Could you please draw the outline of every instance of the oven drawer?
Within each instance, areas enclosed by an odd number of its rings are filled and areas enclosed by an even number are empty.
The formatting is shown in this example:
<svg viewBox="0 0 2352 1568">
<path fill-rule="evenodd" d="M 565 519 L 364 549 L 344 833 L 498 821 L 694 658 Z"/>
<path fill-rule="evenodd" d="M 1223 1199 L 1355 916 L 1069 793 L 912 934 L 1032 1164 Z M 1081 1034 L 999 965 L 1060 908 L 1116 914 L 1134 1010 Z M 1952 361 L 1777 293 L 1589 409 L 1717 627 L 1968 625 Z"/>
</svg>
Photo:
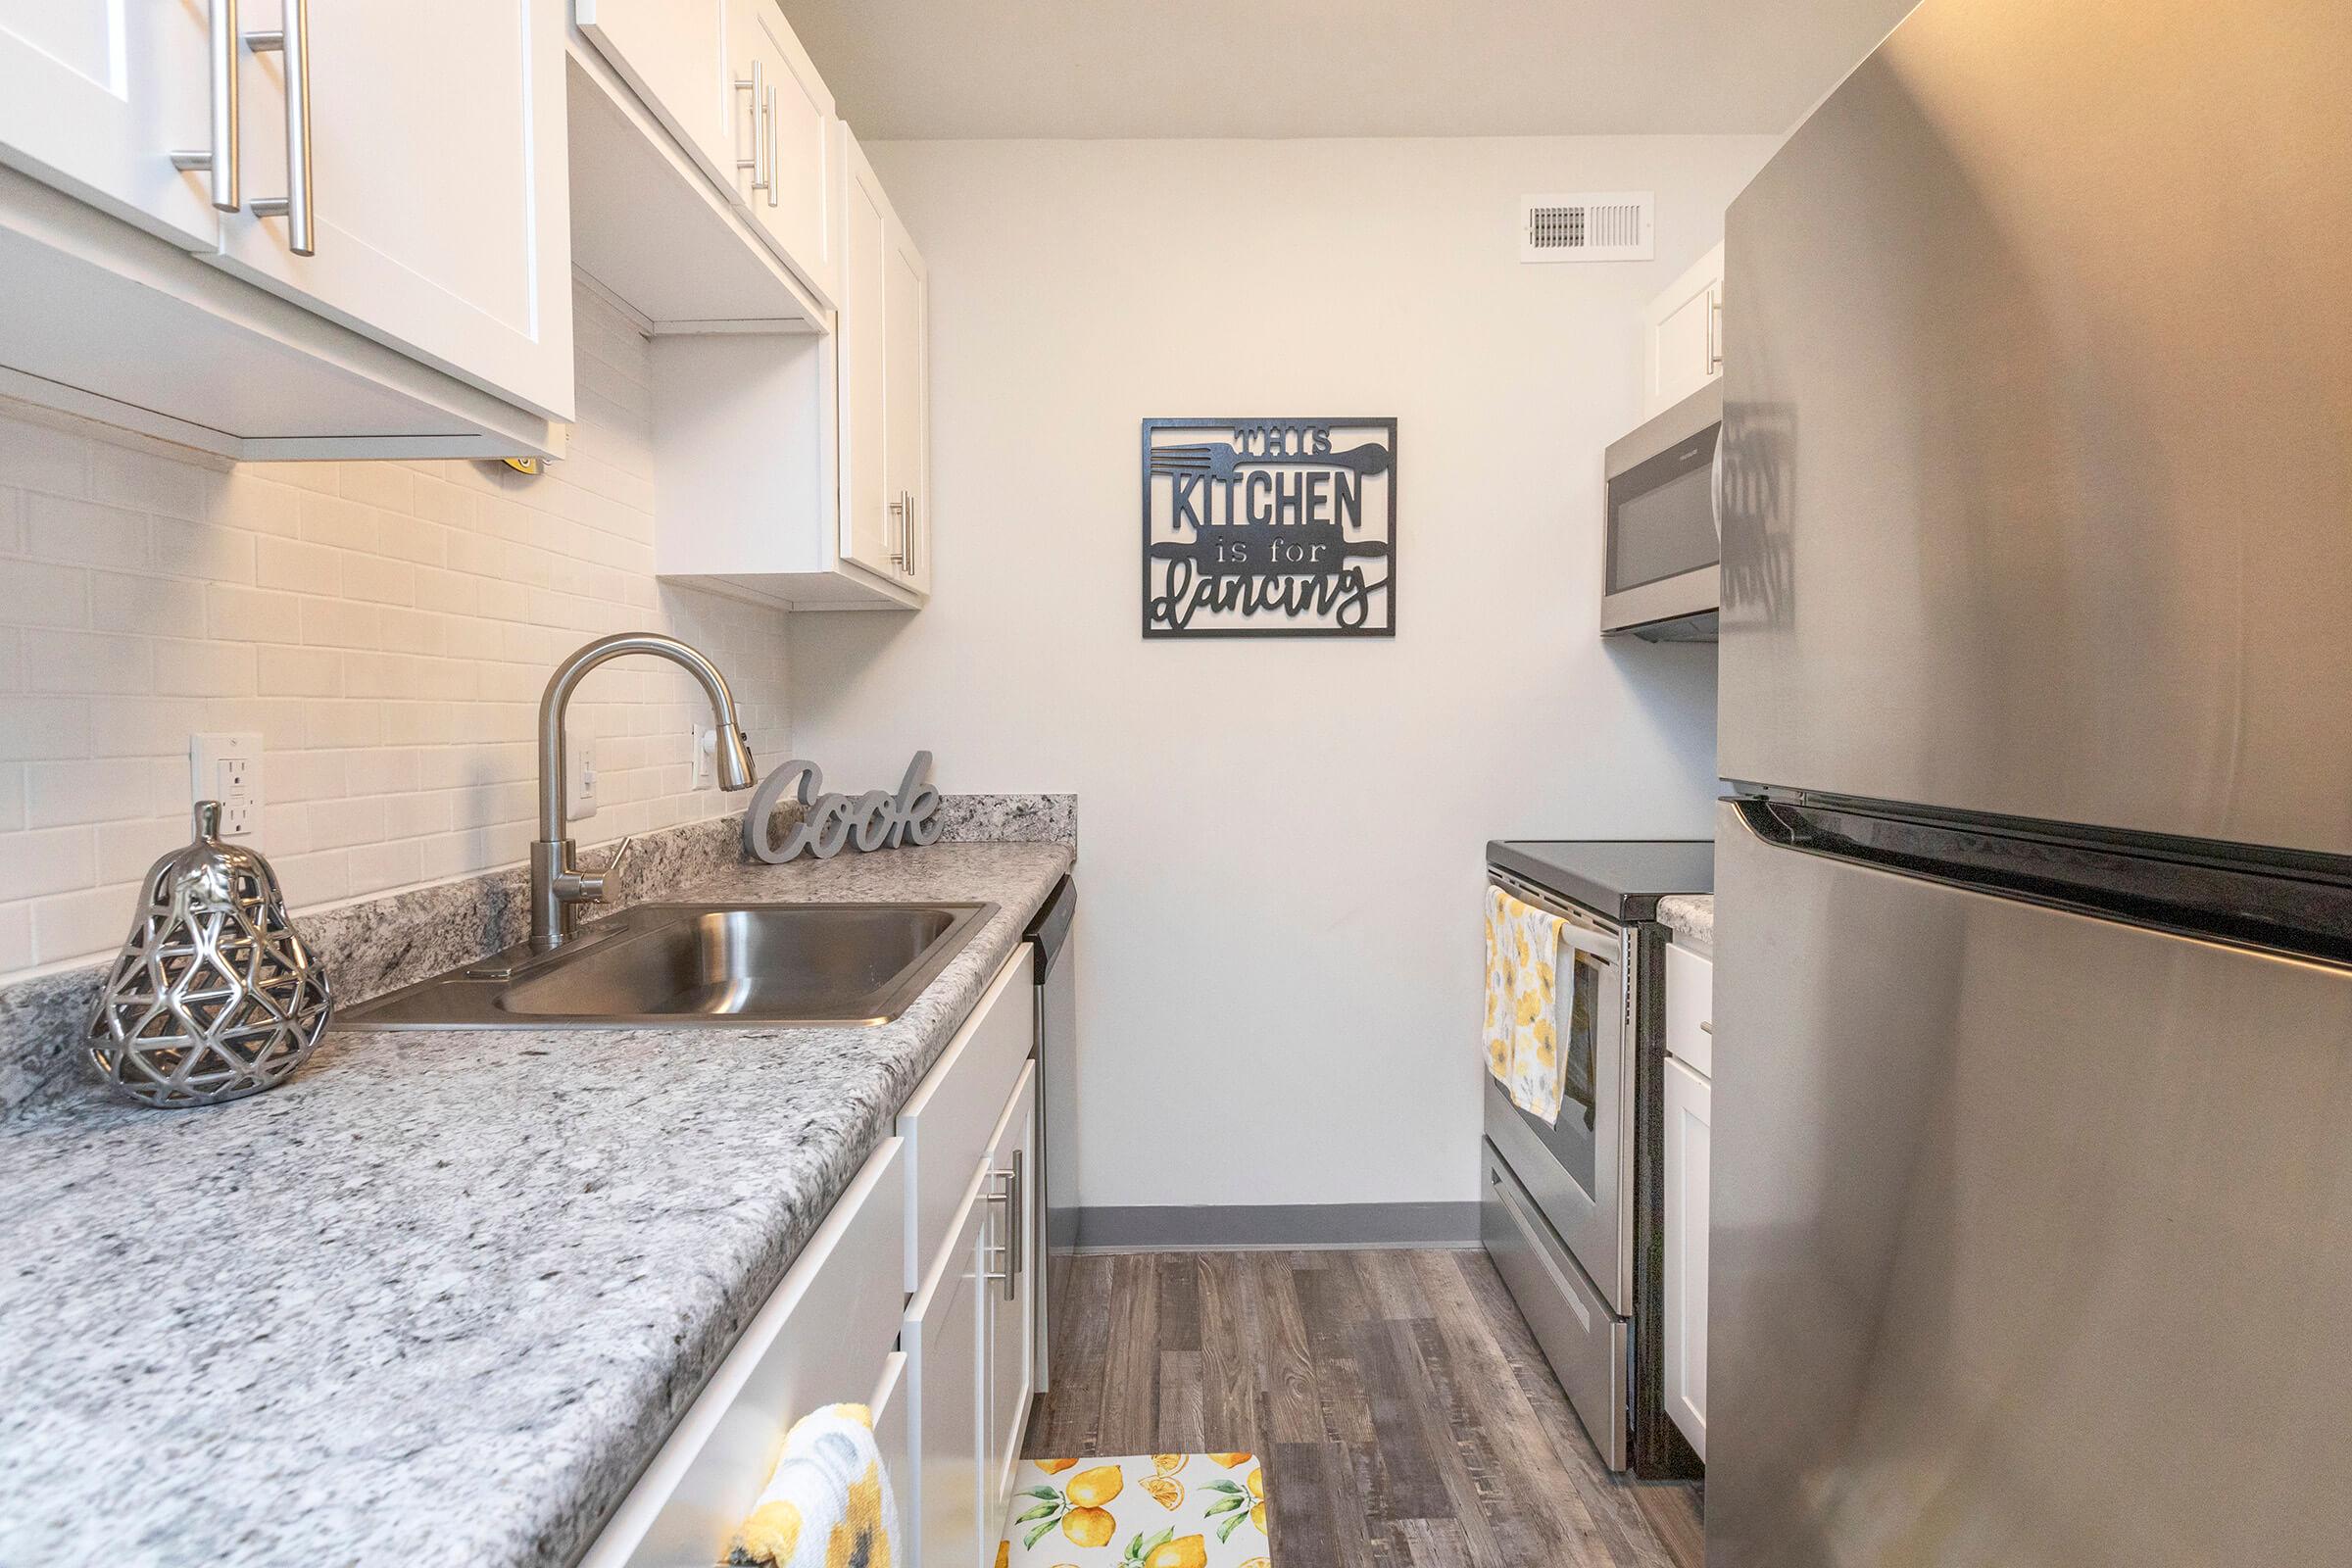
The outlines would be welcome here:
<svg viewBox="0 0 2352 1568">
<path fill-rule="evenodd" d="M 1628 1465 L 1629 1427 L 1627 1331 L 1564 1250 L 1493 1144 L 1484 1144 L 1481 1217 L 1482 1241 L 1609 1471 L 1623 1471 Z"/>
<path fill-rule="evenodd" d="M 1485 1136 L 1514 1175 L 1522 1197 L 1561 1241 L 1586 1277 L 1597 1284 L 1607 1311 L 1631 1310 L 1631 1204 L 1615 1203 L 1605 1207 L 1585 1191 L 1541 1139 L 1532 1120 L 1513 1106 L 1506 1092 L 1490 1076 L 1485 1081 Z M 1625 1190 L 1612 1183 L 1612 1194 Z"/>
</svg>

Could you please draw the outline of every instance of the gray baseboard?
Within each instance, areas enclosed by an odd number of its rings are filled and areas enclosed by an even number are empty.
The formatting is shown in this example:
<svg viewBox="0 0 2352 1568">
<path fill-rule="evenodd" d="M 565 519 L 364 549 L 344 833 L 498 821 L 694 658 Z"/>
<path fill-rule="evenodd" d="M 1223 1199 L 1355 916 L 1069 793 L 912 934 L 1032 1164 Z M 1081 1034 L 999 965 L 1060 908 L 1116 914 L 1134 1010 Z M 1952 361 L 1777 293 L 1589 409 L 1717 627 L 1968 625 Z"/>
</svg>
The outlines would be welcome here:
<svg viewBox="0 0 2352 1568">
<path fill-rule="evenodd" d="M 1455 1202 L 1229 1205 L 1094 1206 L 1077 1211 L 1076 1248 L 1080 1250 L 1297 1250 L 1350 1248 L 1466 1248 L 1479 1246 L 1479 1203 Z"/>
</svg>

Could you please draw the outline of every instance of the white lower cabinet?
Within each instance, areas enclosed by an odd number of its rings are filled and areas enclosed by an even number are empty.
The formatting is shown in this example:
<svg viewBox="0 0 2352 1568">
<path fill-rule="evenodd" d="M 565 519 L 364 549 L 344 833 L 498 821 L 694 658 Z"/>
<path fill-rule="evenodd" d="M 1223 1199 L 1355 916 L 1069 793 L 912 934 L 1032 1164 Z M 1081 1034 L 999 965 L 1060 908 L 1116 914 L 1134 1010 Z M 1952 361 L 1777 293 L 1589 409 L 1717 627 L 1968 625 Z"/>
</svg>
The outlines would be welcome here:
<svg viewBox="0 0 2352 1568">
<path fill-rule="evenodd" d="M 994 1526 L 988 1514 L 989 1484 L 985 1339 L 988 1323 L 986 1240 L 990 1236 L 987 1165 L 975 1164 L 949 1236 L 923 1288 L 908 1305 L 903 1336 L 913 1372 L 911 1485 L 902 1479 L 898 1489 L 916 1568 L 980 1568 L 981 1540 Z"/>
<path fill-rule="evenodd" d="M 1038 1128 L 1036 1063 L 1028 1063 L 993 1141 L 989 1160 L 993 1211 L 987 1297 L 986 1366 L 988 1432 L 988 1502 L 994 1522 L 1003 1520 L 1037 1386 L 1034 1356 L 1036 1283 L 1043 1265 L 1035 1181 Z"/>
<path fill-rule="evenodd" d="M 869 1158 L 688 1410 L 584 1558 L 581 1568 L 675 1568 L 678 1564 L 722 1562 L 771 1474 L 792 1421 L 826 1404 L 879 1400 L 877 1434 L 904 1446 L 907 1440 L 897 1407 L 905 1399 L 909 1425 L 919 1404 L 890 1378 L 902 1325 L 906 1164 L 904 1143 L 892 1137 Z"/>
<path fill-rule="evenodd" d="M 1665 1401 L 1670 1415 L 1703 1460 L 1705 1455 L 1711 1084 L 1677 1059 L 1666 1062 L 1665 1112 Z"/>
<path fill-rule="evenodd" d="M 1020 945 L 1008 958 L 902 1112 L 900 1130 L 869 1158 L 584 1557 L 583 1568 L 665 1568 L 722 1561 L 772 1471 L 791 1422 L 825 1403 L 865 1401 L 902 1516 L 902 1568 L 990 1568 L 1035 1390 L 1037 1358 L 1046 1352 L 1037 1323 L 1037 1284 L 1043 1273 L 1042 1197 L 1035 1182 L 1039 1130 L 1030 947 Z M 913 1290 L 907 1290 L 910 1253 L 923 1259 Z"/>
</svg>

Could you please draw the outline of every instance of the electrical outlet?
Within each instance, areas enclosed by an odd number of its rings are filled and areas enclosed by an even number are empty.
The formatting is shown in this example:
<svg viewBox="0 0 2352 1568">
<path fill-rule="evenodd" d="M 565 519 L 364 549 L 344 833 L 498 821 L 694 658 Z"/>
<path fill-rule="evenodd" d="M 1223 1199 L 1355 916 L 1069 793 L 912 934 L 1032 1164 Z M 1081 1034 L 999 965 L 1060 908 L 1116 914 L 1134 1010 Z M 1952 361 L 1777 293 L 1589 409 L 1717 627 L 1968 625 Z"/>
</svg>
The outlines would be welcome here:
<svg viewBox="0 0 2352 1568">
<path fill-rule="evenodd" d="M 594 816 L 598 808 L 598 780 L 593 738 L 566 734 L 565 794 L 567 819 L 575 821 Z"/>
<path fill-rule="evenodd" d="M 697 790 L 710 787 L 714 784 L 716 738 L 715 728 L 708 726 L 690 725 L 688 735 L 692 769 L 691 788 Z"/>
<path fill-rule="evenodd" d="M 265 803 L 261 735 L 252 733 L 215 733 L 190 736 L 191 801 L 216 800 L 221 805 L 221 836 L 225 839 L 250 837 L 258 831 Z"/>
</svg>

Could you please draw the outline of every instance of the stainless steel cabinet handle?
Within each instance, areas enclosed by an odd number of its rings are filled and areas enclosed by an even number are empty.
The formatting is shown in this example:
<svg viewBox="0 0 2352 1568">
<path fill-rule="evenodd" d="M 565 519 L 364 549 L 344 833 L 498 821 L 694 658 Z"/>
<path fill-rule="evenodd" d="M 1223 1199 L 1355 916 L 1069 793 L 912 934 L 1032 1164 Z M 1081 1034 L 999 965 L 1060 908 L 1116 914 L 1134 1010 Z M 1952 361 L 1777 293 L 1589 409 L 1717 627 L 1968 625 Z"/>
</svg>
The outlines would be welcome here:
<svg viewBox="0 0 2352 1568">
<path fill-rule="evenodd" d="M 1719 285 L 1710 295 L 1706 327 L 1707 373 L 1712 374 L 1722 369 L 1724 363 L 1724 351 L 1722 338 L 1723 303 Z"/>
<path fill-rule="evenodd" d="M 906 572 L 910 580 L 917 577 L 920 536 L 914 499 L 911 492 L 902 492 L 902 523 L 906 555 Z"/>
<path fill-rule="evenodd" d="M 762 102 L 767 161 L 766 192 L 768 205 L 773 208 L 779 205 L 776 166 L 778 161 L 778 137 L 776 112 L 777 95 L 775 87 L 766 88 Z"/>
<path fill-rule="evenodd" d="M 900 497 L 887 504 L 886 518 L 896 521 L 898 546 L 889 553 L 890 562 L 904 571 L 909 571 L 910 534 L 906 513 L 906 497 L 903 491 Z M 891 522 L 886 519 L 885 548 L 889 549 L 891 542 Z"/>
<path fill-rule="evenodd" d="M 750 78 L 735 78 L 733 84 L 737 92 L 750 92 L 753 140 L 753 157 L 736 161 L 736 169 L 752 171 L 751 192 L 768 192 L 773 201 L 769 143 L 766 131 L 770 116 L 766 107 L 772 104 L 772 96 L 765 86 L 763 62 L 755 58 Z"/>
<path fill-rule="evenodd" d="M 1024 1243 L 1026 1208 L 1026 1186 L 1023 1152 L 1016 1150 L 1011 1152 L 1008 1254 L 1007 1269 L 1011 1275 L 1019 1275 L 1025 1268 Z M 1007 1298 L 1013 1295 L 1008 1282 Z"/>
<path fill-rule="evenodd" d="M 1016 1152 L 1010 1171 L 991 1169 L 989 1173 L 992 1185 L 987 1200 L 993 1203 L 1003 1203 L 1006 1230 L 1004 1243 L 987 1250 L 1002 1256 L 1004 1261 L 1004 1271 L 999 1273 L 983 1265 L 983 1281 L 1004 1283 L 1006 1300 L 1017 1299 L 1017 1281 L 1021 1268 L 1021 1155 Z"/>
<path fill-rule="evenodd" d="M 287 217 L 289 248 L 294 255 L 308 257 L 316 254 L 313 189 L 313 156 L 310 98 L 310 49 L 308 29 L 308 0 L 285 0 L 281 29 L 246 32 L 246 45 L 256 53 L 282 52 L 284 67 L 288 191 L 284 198 L 256 198 L 250 206 L 255 217 Z"/>
<path fill-rule="evenodd" d="M 1711 1037 L 1713 1033 L 1711 1021 L 1701 1021 L 1697 1026 L 1701 1033 Z"/>
<path fill-rule="evenodd" d="M 202 151 L 173 151 L 170 156 L 173 167 L 184 172 L 209 172 L 210 204 L 219 211 L 233 212 L 241 208 L 239 138 L 238 0 L 209 0 L 210 149 Z"/>
</svg>

